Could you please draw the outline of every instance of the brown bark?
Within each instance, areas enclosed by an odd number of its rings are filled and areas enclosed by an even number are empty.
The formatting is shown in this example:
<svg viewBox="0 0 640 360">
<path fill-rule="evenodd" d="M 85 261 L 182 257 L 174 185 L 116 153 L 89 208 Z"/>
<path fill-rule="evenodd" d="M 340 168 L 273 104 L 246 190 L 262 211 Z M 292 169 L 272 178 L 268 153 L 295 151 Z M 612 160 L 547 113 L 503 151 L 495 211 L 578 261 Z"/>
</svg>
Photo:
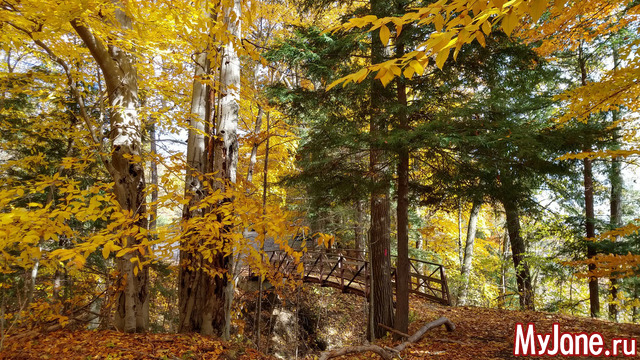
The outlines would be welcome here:
<svg viewBox="0 0 640 360">
<path fill-rule="evenodd" d="M 408 248 L 409 238 L 409 221 L 408 217 L 409 205 L 408 193 L 409 189 L 409 152 L 408 148 L 403 146 L 399 151 L 398 155 L 397 176 L 397 251 L 396 278 L 396 300 L 395 329 L 401 332 L 407 332 L 409 320 L 409 293 L 410 269 Z M 398 126 L 403 131 L 409 131 L 408 119 L 404 111 L 407 106 L 406 84 L 403 78 L 398 78 L 397 83 L 397 99 L 401 109 L 398 115 Z M 396 57 L 404 56 L 404 43 L 398 42 L 396 46 Z M 393 338 L 399 339 L 396 333 Z"/>
<path fill-rule="evenodd" d="M 594 202 L 592 162 L 590 158 L 584 158 L 583 163 L 584 193 L 585 197 L 586 233 L 586 238 L 595 238 L 595 225 Z M 595 318 L 599 316 L 600 308 L 598 278 L 595 276 L 589 276 L 590 309 L 591 317 Z M 579 48 L 579 56 L 578 58 L 581 77 L 581 86 L 587 85 L 587 77 L 586 62 L 582 45 Z M 597 251 L 592 241 L 587 240 L 587 258 L 590 259 L 597 255 Z M 593 262 L 588 265 L 589 272 L 594 272 L 597 267 Z M 583 150 L 586 152 L 591 150 L 589 147 Z"/>
<path fill-rule="evenodd" d="M 498 308 L 502 310 L 505 306 L 506 288 L 506 262 L 508 251 L 509 246 L 508 237 L 508 232 L 504 234 L 503 239 L 502 238 L 500 261 L 501 259 L 500 274 L 500 281 L 498 303 Z"/>
<path fill-rule="evenodd" d="M 371 287 L 370 291 L 368 335 L 370 341 L 385 335 L 387 331 L 375 325 L 380 323 L 393 327 L 394 314 L 393 309 L 393 296 L 390 272 L 390 201 L 389 190 L 390 186 L 386 176 L 387 168 L 387 154 L 375 143 L 385 136 L 388 123 L 383 105 L 388 101 L 388 97 L 380 81 L 372 79 L 371 87 L 370 112 L 370 137 L 372 141 L 370 152 L 370 159 L 369 170 L 372 184 L 370 209 L 371 213 L 371 223 L 369 233 L 369 252 L 371 268 Z M 371 55 L 373 63 L 379 63 L 385 60 L 385 49 L 379 40 L 379 30 L 372 32 L 372 42 Z M 371 12 L 379 17 L 390 12 L 389 5 L 381 0 L 370 0 Z"/>
<path fill-rule="evenodd" d="M 480 202 L 474 201 L 470 212 L 464 251 L 464 255 L 461 273 L 462 280 L 460 295 L 458 299 L 459 305 L 466 305 L 468 293 L 469 278 L 472 267 L 473 250 L 477 227 L 477 222 L 481 204 Z"/>
<path fill-rule="evenodd" d="M 364 261 L 364 255 L 362 251 L 364 250 L 364 243 L 365 237 L 363 227 L 364 220 L 364 216 L 363 201 L 359 200 L 355 200 L 356 220 L 354 226 L 354 246 L 355 252 L 352 257 L 358 258 L 362 257 Z"/>
<path fill-rule="evenodd" d="M 611 187 L 610 210 L 610 224 L 612 228 L 618 228 L 622 226 L 622 200 L 623 180 L 621 174 L 621 162 L 619 158 L 615 157 L 611 161 L 610 177 Z M 610 279 L 610 286 L 609 286 L 611 301 L 609 304 L 609 319 L 612 321 L 618 321 L 618 309 L 617 305 L 618 297 L 618 287 L 617 274 L 612 273 Z M 619 117 L 618 111 L 612 111 L 612 118 L 615 128 L 613 132 L 613 150 L 619 150 L 621 141 L 620 134 L 616 123 Z M 617 48 L 613 48 L 614 71 L 619 67 L 619 58 Z M 619 241 L 621 237 L 616 237 L 613 241 Z"/>
<path fill-rule="evenodd" d="M 512 256 L 515 270 L 521 308 L 524 310 L 535 310 L 534 303 L 534 296 L 533 292 L 529 266 L 525 258 L 526 249 L 525 244 L 520 232 L 520 222 L 517 205 L 511 199 L 504 199 L 503 204 L 505 209 L 507 225 L 512 252 Z"/>
<path fill-rule="evenodd" d="M 106 82 L 111 113 L 110 120 L 111 159 L 104 162 L 114 182 L 113 192 L 122 210 L 129 211 L 137 226 L 142 229 L 147 229 L 146 208 L 144 189 L 145 185 L 143 166 L 139 159 L 141 154 L 142 124 L 138 116 L 138 94 L 137 73 L 135 67 L 135 59 L 133 55 L 113 45 L 106 46 L 83 24 L 78 20 L 73 20 L 71 24 L 86 46 L 102 70 Z M 139 264 L 130 261 L 137 256 L 144 263 L 144 256 L 137 250 L 128 253 L 116 259 L 119 280 L 124 290 L 117 293 L 115 323 L 117 328 L 126 332 L 145 331 L 148 327 L 148 267 L 143 265 L 136 274 L 133 269 Z M 116 25 L 123 29 L 131 29 L 131 21 L 124 12 L 118 9 L 115 14 Z M 137 247 L 141 242 L 131 235 L 122 239 L 123 248 Z"/>
</svg>

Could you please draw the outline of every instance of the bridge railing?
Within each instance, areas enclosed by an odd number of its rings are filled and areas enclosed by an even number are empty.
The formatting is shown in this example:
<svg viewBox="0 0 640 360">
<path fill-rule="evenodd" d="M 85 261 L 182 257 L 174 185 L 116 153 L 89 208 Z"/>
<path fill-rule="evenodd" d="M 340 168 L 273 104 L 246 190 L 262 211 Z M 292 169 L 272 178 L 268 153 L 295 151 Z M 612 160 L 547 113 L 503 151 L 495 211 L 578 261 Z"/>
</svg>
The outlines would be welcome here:
<svg viewBox="0 0 640 360">
<path fill-rule="evenodd" d="M 369 264 L 364 257 L 364 253 L 346 249 L 336 249 L 325 251 L 310 251 L 303 254 L 299 262 L 295 262 L 293 258 L 282 251 L 266 252 L 270 262 L 276 271 L 292 276 L 300 278 L 304 281 L 334 287 L 346 292 L 357 294 L 363 296 L 369 296 L 370 276 Z M 416 259 L 409 259 L 410 269 L 409 292 L 442 304 L 450 305 L 450 297 L 445 270 L 442 265 Z M 398 257 L 391 256 L 392 280 L 394 286 L 396 281 L 396 270 L 395 265 Z M 302 264 L 302 272 L 299 271 L 299 264 Z"/>
</svg>

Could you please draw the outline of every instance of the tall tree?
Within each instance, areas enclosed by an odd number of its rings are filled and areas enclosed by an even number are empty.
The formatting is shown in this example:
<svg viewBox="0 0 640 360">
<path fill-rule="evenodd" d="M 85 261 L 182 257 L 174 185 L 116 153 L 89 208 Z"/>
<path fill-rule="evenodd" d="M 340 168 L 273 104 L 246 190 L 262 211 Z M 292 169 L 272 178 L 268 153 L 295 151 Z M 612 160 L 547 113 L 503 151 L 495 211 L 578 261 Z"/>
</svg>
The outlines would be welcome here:
<svg viewBox="0 0 640 360">
<path fill-rule="evenodd" d="M 388 167 L 388 154 L 381 147 L 380 140 L 385 136 L 388 125 L 387 115 L 382 105 L 389 101 L 388 95 L 381 83 L 373 79 L 371 83 L 370 111 L 369 115 L 370 119 L 369 135 L 372 140 L 371 144 L 369 168 L 372 186 L 370 207 L 371 215 L 371 226 L 369 232 L 369 248 L 371 272 L 371 291 L 369 325 L 368 335 L 370 340 L 384 336 L 387 331 L 376 324 L 380 323 L 389 326 L 393 326 L 394 315 L 393 310 L 393 295 L 390 274 L 390 232 L 391 228 L 390 217 L 390 206 L 389 183 L 387 179 Z M 376 30 L 372 35 L 371 57 L 373 63 L 382 62 L 385 58 L 385 46 L 377 41 L 381 30 Z M 389 14 L 389 4 L 382 0 L 370 0 L 369 4 L 373 14 L 381 17 Z"/>
<path fill-rule="evenodd" d="M 594 200 L 594 188 L 593 179 L 592 160 L 587 157 L 583 161 L 583 176 L 585 207 L 585 222 L 586 238 L 594 240 L 587 240 L 587 259 L 593 259 L 597 254 L 596 246 L 593 242 L 595 239 L 595 223 Z M 599 292 L 598 278 L 593 273 L 589 277 L 589 289 L 590 311 L 591 317 L 595 318 L 599 316 L 600 311 Z M 584 46 L 582 43 L 578 50 L 578 63 L 580 74 L 581 85 L 584 86 L 587 84 L 587 70 L 586 55 L 584 51 Z M 588 266 L 590 272 L 596 272 L 597 265 L 592 261 Z M 587 152 L 592 149 L 586 147 L 583 151 Z"/>
<path fill-rule="evenodd" d="M 210 77 L 210 49 L 202 49 L 196 56 L 196 78 L 193 85 L 189 139 L 188 144 L 186 190 L 191 199 L 183 211 L 183 217 L 186 221 L 197 216 L 224 223 L 224 218 L 229 216 L 231 198 L 229 194 L 236 179 L 238 155 L 238 143 L 237 134 L 240 93 L 240 64 L 237 48 L 241 32 L 241 0 L 235 0 L 223 9 L 223 21 L 229 34 L 223 43 L 219 63 L 220 85 L 216 92 L 219 105 L 214 113 L 213 86 L 208 92 L 204 80 Z M 232 267 L 233 246 L 228 235 L 229 227 L 224 225 L 215 239 L 203 239 L 198 230 L 199 220 L 188 225 L 181 249 L 180 298 L 180 331 L 187 332 L 195 331 L 209 335 L 218 332 L 225 338 L 229 338 L 231 304 L 233 297 L 233 283 L 230 279 Z M 197 206 L 207 195 L 213 195 L 215 191 L 219 191 L 226 196 L 209 207 Z M 205 179 L 205 173 L 213 173 L 214 178 Z"/>
<path fill-rule="evenodd" d="M 610 205 L 610 224 L 613 229 L 618 228 L 622 226 L 622 194 L 624 185 L 621 173 L 621 159 L 614 156 L 611 160 L 611 166 L 609 174 L 609 178 L 611 186 Z M 618 321 L 618 281 L 616 277 L 618 274 L 612 273 L 610 279 L 610 292 L 611 300 L 609 306 L 609 319 L 612 321 Z M 613 150 L 619 150 L 621 146 L 620 130 L 618 129 L 619 111 L 615 109 L 612 113 L 612 121 L 614 126 L 612 144 Z M 614 44 L 612 50 L 614 71 L 618 69 L 620 60 L 616 44 Z M 619 241 L 621 237 L 617 236 L 614 240 Z"/>
<path fill-rule="evenodd" d="M 207 86 L 205 82 L 205 76 L 209 74 L 209 52 L 204 47 L 195 57 L 195 73 L 192 90 L 187 147 L 187 168 L 185 180 L 185 195 L 189 200 L 183 210 L 183 221 L 187 222 L 191 219 L 205 215 L 203 209 L 196 209 L 198 205 L 206 195 L 207 190 L 203 185 L 208 159 L 205 140 L 207 116 L 207 105 L 209 104 Z M 209 302 L 211 285 L 214 281 L 209 275 L 208 269 L 210 265 L 197 250 L 201 240 L 196 233 L 189 233 L 181 239 L 179 285 L 179 319 L 178 332 L 201 332 L 211 334 L 213 330 L 211 319 Z"/>
<path fill-rule="evenodd" d="M 133 54 L 114 43 L 105 45 L 81 19 L 75 19 L 70 23 L 89 50 L 102 71 L 107 87 L 109 106 L 111 110 L 110 121 L 111 158 L 105 164 L 114 182 L 113 191 L 121 208 L 129 213 L 138 229 L 147 229 L 146 205 L 144 189 L 145 183 L 143 165 L 141 158 L 141 149 L 143 125 L 138 116 L 138 92 L 136 60 Z M 124 290 L 118 293 L 115 320 L 116 327 L 126 332 L 147 331 L 149 319 L 148 274 L 148 266 L 144 265 L 144 251 L 133 250 L 116 259 L 117 267 Z M 132 30 L 132 22 L 122 8 L 116 7 L 114 15 L 115 21 L 112 25 L 122 31 Z M 135 249 L 141 242 L 140 238 L 132 234 L 122 239 L 122 248 Z M 140 271 L 135 267 L 140 266 Z"/>
</svg>

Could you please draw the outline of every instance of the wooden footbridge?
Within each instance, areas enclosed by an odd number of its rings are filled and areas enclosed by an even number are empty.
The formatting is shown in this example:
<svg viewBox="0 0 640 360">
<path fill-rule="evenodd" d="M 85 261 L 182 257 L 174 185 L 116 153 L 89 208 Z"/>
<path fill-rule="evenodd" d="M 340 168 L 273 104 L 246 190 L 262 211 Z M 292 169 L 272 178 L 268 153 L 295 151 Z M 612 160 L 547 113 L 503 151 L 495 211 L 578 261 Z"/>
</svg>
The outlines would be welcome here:
<svg viewBox="0 0 640 360">
<path fill-rule="evenodd" d="M 267 251 L 270 262 L 276 271 L 287 277 L 301 279 L 305 282 L 316 283 L 321 285 L 339 289 L 343 292 L 368 297 L 370 289 L 370 266 L 368 261 L 364 260 L 362 253 L 351 251 L 331 250 L 327 251 L 313 251 L 304 253 L 298 262 L 284 251 Z M 450 296 L 444 267 L 439 264 L 410 258 L 410 269 L 409 292 L 416 295 L 441 304 L 450 305 Z M 395 295 L 396 270 L 395 266 L 396 258 L 392 256 L 391 278 Z"/>
</svg>

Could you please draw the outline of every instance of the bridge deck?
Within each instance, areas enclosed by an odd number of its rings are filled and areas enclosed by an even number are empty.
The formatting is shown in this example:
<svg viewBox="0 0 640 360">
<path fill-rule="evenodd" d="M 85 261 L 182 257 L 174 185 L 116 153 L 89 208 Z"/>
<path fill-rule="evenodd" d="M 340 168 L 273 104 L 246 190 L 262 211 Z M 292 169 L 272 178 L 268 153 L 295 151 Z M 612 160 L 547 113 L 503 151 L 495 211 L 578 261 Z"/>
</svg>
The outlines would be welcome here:
<svg viewBox="0 0 640 360">
<path fill-rule="evenodd" d="M 270 262 L 277 272 L 281 273 L 287 277 L 301 279 L 305 282 L 315 283 L 339 289 L 344 292 L 368 297 L 370 288 L 370 275 L 369 262 L 351 252 L 350 256 L 337 251 L 323 252 L 308 252 L 303 254 L 298 262 L 293 257 L 282 251 L 268 251 L 267 255 Z M 410 258 L 410 269 L 409 292 L 432 301 L 450 306 L 450 298 L 445 271 L 443 265 Z M 395 294 L 396 268 L 392 266 L 391 271 L 394 295 Z M 392 257 L 392 265 L 395 265 L 395 257 Z"/>
</svg>

